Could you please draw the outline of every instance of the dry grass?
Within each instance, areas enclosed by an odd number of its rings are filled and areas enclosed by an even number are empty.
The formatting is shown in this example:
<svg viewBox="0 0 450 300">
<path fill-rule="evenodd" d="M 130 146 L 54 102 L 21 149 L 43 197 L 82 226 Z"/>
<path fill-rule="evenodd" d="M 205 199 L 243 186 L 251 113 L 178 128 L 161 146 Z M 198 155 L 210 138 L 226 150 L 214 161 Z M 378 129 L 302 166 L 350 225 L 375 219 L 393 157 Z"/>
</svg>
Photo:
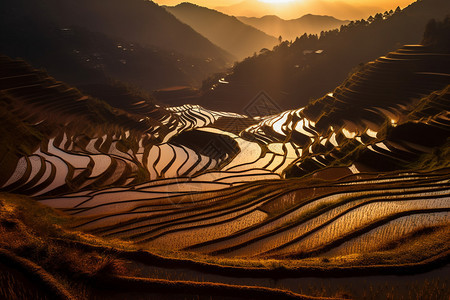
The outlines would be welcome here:
<svg viewBox="0 0 450 300">
<path fill-rule="evenodd" d="M 65 228 L 72 223 L 72 218 L 42 205 L 27 197 L 7 194 L 0 194 L 0 247 L 9 251 L 20 257 L 26 258 L 44 269 L 65 285 L 67 289 L 77 295 L 77 289 L 71 289 L 71 279 L 82 274 L 88 276 L 105 275 L 133 275 L 134 273 L 129 270 L 125 261 L 111 255 L 93 251 L 87 251 L 55 242 L 53 238 L 77 240 L 103 245 L 112 244 L 116 241 L 103 241 L 83 233 L 70 231 Z M 1 289 L 9 285 L 15 286 L 20 284 L 9 280 L 5 280 Z M 124 242 L 118 242 L 117 247 L 128 245 Z M 3 275 L 7 279 L 8 273 Z"/>
</svg>

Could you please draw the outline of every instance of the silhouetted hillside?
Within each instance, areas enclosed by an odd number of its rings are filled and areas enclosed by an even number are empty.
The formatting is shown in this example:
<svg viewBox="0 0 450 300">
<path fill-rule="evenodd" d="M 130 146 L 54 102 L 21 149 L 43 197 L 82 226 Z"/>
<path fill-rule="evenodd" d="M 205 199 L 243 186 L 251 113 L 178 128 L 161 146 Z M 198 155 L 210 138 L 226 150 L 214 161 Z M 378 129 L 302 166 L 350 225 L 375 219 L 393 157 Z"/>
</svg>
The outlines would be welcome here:
<svg viewBox="0 0 450 300">
<path fill-rule="evenodd" d="M 5 42 L 0 45 L 0 51 L 12 57 L 21 57 L 46 70 L 65 81 L 80 87 L 87 84 L 107 84 L 111 79 L 122 81 L 149 91 L 172 86 L 199 86 L 202 80 L 212 72 L 221 70 L 220 66 L 215 63 L 173 52 L 154 47 L 143 47 L 138 44 L 112 38 L 100 33 L 94 33 L 80 27 L 59 28 L 52 24 L 34 21 L 20 22 L 9 22 L 10 28 L 3 25 L 0 30 L 2 37 Z"/>
<path fill-rule="evenodd" d="M 132 35 L 121 38 L 119 34 L 110 30 L 105 30 L 109 35 L 92 31 L 100 25 L 94 25 L 91 29 L 89 18 L 81 18 L 79 22 L 80 26 L 65 26 L 73 23 L 68 20 L 60 20 L 62 15 L 68 15 L 67 8 L 69 1 L 62 1 L 57 4 L 46 1 L 34 2 L 29 5 L 21 0 L 4 6 L 0 5 L 0 34 L 2 38 L 0 45 L 0 51 L 12 57 L 22 57 L 35 65 L 46 69 L 53 75 L 79 87 L 88 84 L 107 84 L 111 79 L 122 81 L 149 91 L 174 86 L 199 86 L 204 78 L 215 72 L 223 70 L 226 64 L 225 58 L 220 55 L 216 58 L 205 52 L 198 51 L 198 55 L 193 56 L 180 53 L 185 51 L 185 45 L 174 46 L 181 52 L 160 48 L 164 45 L 155 46 L 142 39 L 141 43 L 134 41 Z M 163 9 L 150 4 L 150 8 L 166 16 L 174 24 L 179 27 L 186 27 Z M 198 39 L 204 39 L 206 44 L 212 44 L 189 28 L 192 32 L 191 37 Z M 182 43 L 204 47 L 194 39 L 191 43 L 186 40 Z M 173 35 L 167 35 L 166 39 L 177 39 L 176 30 Z M 154 19 L 155 26 L 166 26 L 164 22 L 159 24 L 158 19 Z M 81 2 L 85 9 L 90 8 L 91 4 Z M 185 34 L 184 38 L 190 40 L 190 34 Z M 156 32 L 152 28 L 143 31 Z M 81 5 L 77 9 L 82 10 Z M 129 22 L 119 22 L 125 24 Z"/>
<path fill-rule="evenodd" d="M 217 45 L 231 53 L 241 60 L 264 48 L 272 49 L 273 46 L 277 44 L 277 39 L 264 33 L 254 27 L 244 24 L 235 17 L 229 16 L 214 10 L 188 3 L 183 3 L 173 7 L 166 7 L 166 9 L 181 21 L 185 23 Z"/>
<path fill-rule="evenodd" d="M 229 54 L 219 48 L 188 26 L 182 23 L 164 9 L 152 1 L 130 0 L 43 0 L 39 2 L 45 11 L 47 18 L 52 18 L 59 24 L 66 26 L 76 25 L 87 28 L 92 31 L 101 32 L 110 36 L 138 43 L 144 46 L 154 46 L 205 59 L 213 59 L 223 63 L 229 62 L 232 58 Z"/>
<path fill-rule="evenodd" d="M 330 31 L 320 35 L 304 35 L 291 44 L 286 41 L 271 51 L 266 51 L 257 56 L 247 59 L 235 66 L 230 74 L 220 74 L 205 81 L 203 89 L 204 93 L 202 102 L 205 106 L 217 109 L 223 107 L 240 113 L 262 90 L 266 91 L 276 105 L 283 109 L 305 106 L 309 101 L 331 91 L 338 85 L 351 73 L 357 70 L 358 64 L 364 63 L 395 49 L 404 44 L 412 44 L 419 43 L 422 39 L 425 26 L 431 18 L 442 19 L 450 10 L 450 2 L 443 0 L 424 0 L 413 3 L 403 10 L 384 14 L 378 14 L 368 20 L 352 22 L 347 26 L 342 26 L 340 31 Z M 217 81 L 222 78 L 228 84 L 224 84 Z"/>
<path fill-rule="evenodd" d="M 321 16 L 308 14 L 297 19 L 289 20 L 284 20 L 274 15 L 270 15 L 259 18 L 253 17 L 238 17 L 239 20 L 273 36 L 282 36 L 283 40 L 294 40 L 305 33 L 310 34 L 320 34 L 321 31 L 325 31 L 332 30 L 349 23 L 348 21 L 339 20 L 330 16 Z"/>
</svg>

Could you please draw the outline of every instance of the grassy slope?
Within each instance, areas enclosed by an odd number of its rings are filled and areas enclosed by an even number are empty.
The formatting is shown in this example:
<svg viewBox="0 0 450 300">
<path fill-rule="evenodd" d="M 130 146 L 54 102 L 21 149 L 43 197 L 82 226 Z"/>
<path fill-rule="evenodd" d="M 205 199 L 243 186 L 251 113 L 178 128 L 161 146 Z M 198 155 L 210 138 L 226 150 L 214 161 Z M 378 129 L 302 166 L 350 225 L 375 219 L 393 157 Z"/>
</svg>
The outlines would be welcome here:
<svg viewBox="0 0 450 300">
<path fill-rule="evenodd" d="M 70 277 L 80 274 L 95 274 L 107 269 L 111 272 L 115 270 L 123 275 L 125 269 L 119 264 L 119 260 L 115 260 L 110 256 L 92 252 L 87 252 L 73 248 L 62 246 L 51 240 L 55 238 L 59 238 L 82 241 L 110 246 L 112 243 L 101 241 L 92 236 L 66 230 L 73 220 L 72 218 L 40 204 L 32 199 L 22 196 L 7 194 L 0 194 L 0 248 L 3 252 L 0 258 L 0 264 L 11 261 L 11 257 L 26 258 L 25 265 L 33 264 L 41 267 L 48 272 L 45 276 L 49 285 L 55 282 L 62 284 L 71 293 L 77 293 L 69 286 Z M 129 245 L 123 242 L 114 241 L 116 247 Z M 18 270 L 17 264 L 13 268 Z M 9 259 L 5 254 L 10 255 Z"/>
</svg>

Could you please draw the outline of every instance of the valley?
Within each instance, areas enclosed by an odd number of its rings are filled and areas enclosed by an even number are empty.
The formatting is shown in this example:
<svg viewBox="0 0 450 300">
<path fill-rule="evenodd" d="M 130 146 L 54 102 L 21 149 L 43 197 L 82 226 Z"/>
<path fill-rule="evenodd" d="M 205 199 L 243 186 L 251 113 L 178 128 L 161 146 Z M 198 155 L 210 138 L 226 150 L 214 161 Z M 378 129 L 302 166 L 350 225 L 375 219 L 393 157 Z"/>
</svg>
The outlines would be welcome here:
<svg viewBox="0 0 450 300">
<path fill-rule="evenodd" d="M 448 6 L 439 0 L 424 0 L 367 24 L 362 22 L 317 36 L 303 35 L 293 43 L 282 42 L 273 48 L 235 64 L 226 75 L 219 72 L 204 80 L 200 90 L 192 86 L 192 76 L 174 62 L 174 49 L 159 32 L 151 37 L 136 32 L 133 37 L 111 20 L 110 15 L 127 6 L 120 0 L 115 0 L 110 11 L 102 15 L 102 0 L 74 7 L 74 15 L 87 14 L 90 32 L 73 26 L 70 20 L 66 31 L 34 19 L 41 26 L 21 30 L 38 34 L 53 34 L 42 39 L 58 45 L 48 71 L 41 68 L 49 58 L 41 45 L 23 59 L 8 55 L 33 40 L 29 37 L 12 39 L 18 27 L 7 31 L 10 42 L 0 60 L 0 298 L 9 299 L 446 299 L 450 294 L 448 284 L 450 221 L 450 43 L 450 16 L 427 21 L 422 39 L 414 44 L 403 44 L 380 53 L 398 42 L 401 27 L 412 20 L 424 20 L 441 9 L 440 17 Z M 176 55 L 199 61 L 215 52 L 215 63 L 230 56 L 199 33 L 170 14 L 171 8 L 135 1 L 122 15 L 146 8 L 162 18 L 176 28 L 188 28 L 185 37 L 208 46 L 192 45 Z M 344 56 L 337 45 L 369 32 L 380 34 L 384 28 L 400 29 L 372 51 L 363 51 L 356 57 Z M 67 14 L 74 2 L 67 0 L 59 6 L 48 0 L 35 4 L 41 16 L 62 17 L 50 11 Z M 84 53 L 95 53 L 105 61 L 101 70 L 72 59 L 74 44 Z M 164 65 L 168 75 L 157 88 L 158 69 L 147 71 L 153 63 Z M 326 63 L 345 57 L 354 68 L 351 72 Z M 128 53 L 126 70 L 113 67 L 124 51 Z M 157 90 L 174 77 L 183 78 L 175 87 Z M 145 91 L 131 84 L 130 80 L 153 85 Z M 137 24 L 155 24 L 157 18 L 143 22 L 145 14 L 140 12 Z M 307 84 L 330 72 L 333 80 Z M 254 72 L 282 59 L 268 73 Z M 285 68 L 299 58 L 298 73 Z M 211 10 L 214 19 L 231 19 Z M 246 28 L 253 34 L 272 40 L 258 31 Z M 192 47 L 203 47 L 206 57 Z M 375 56 L 358 65 L 354 61 Z M 285 98 L 270 97 L 274 91 Z M 328 88 L 346 73 L 341 82 Z M 189 9 L 202 9 L 185 3 Z M 90 42 L 78 42 L 89 36 Z"/>
</svg>

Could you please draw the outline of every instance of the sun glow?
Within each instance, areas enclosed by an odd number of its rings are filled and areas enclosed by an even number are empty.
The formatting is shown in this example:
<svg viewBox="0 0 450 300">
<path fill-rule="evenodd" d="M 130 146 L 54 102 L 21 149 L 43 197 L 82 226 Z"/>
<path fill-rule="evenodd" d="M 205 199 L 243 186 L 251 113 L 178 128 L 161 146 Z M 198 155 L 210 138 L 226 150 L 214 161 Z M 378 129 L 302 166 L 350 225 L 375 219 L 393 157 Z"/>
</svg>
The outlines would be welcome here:
<svg viewBox="0 0 450 300">
<path fill-rule="evenodd" d="M 259 2 L 270 3 L 276 4 L 280 4 L 289 3 L 297 1 L 298 0 L 259 0 Z"/>
</svg>

